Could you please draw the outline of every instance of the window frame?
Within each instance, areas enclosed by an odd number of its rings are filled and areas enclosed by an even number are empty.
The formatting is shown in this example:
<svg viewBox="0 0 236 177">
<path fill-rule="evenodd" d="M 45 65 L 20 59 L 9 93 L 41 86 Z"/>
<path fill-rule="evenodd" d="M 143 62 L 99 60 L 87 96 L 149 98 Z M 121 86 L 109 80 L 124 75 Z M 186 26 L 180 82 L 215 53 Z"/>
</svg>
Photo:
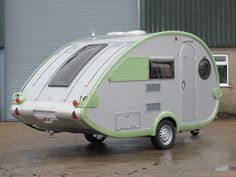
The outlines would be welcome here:
<svg viewBox="0 0 236 177">
<path fill-rule="evenodd" d="M 220 83 L 220 87 L 230 87 L 229 80 L 229 54 L 227 53 L 214 53 L 211 55 L 213 55 L 215 62 L 217 66 L 223 66 L 221 65 L 225 66 L 226 64 L 227 72 L 227 79 L 226 77 L 227 83 Z M 225 57 L 225 61 L 216 61 L 215 58 L 216 57 L 218 56 L 221 57 Z"/>
<path fill-rule="evenodd" d="M 210 62 L 209 59 L 208 59 L 205 57 L 203 57 L 200 61 L 198 65 L 198 73 L 199 77 L 203 80 L 208 80 L 210 76 L 212 71 L 212 67 Z M 205 76 L 207 75 L 200 75 L 203 73 L 199 72 L 204 68 L 200 68 L 203 61 L 206 61 L 209 67 L 208 66 L 209 71 L 208 69 L 209 72 L 207 74 L 209 75 Z"/>
<path fill-rule="evenodd" d="M 149 80 L 166 80 L 175 79 L 175 62 L 174 58 L 170 57 L 166 58 L 156 57 L 151 57 L 149 58 L 148 71 L 149 73 L 148 74 Z M 152 61 L 163 62 L 172 62 L 173 64 L 173 69 L 172 67 L 173 71 L 173 77 L 169 78 L 151 78 L 150 76 L 151 72 L 150 74 L 151 71 L 150 68 L 150 64 Z"/>
<path fill-rule="evenodd" d="M 77 76 L 80 71 L 97 55 L 109 45 L 106 43 L 96 43 L 94 44 L 90 44 L 86 45 L 79 49 L 78 50 L 77 52 L 66 59 L 66 60 L 59 68 L 54 74 L 50 80 L 48 84 L 48 87 L 65 87 L 63 88 L 69 87 L 74 80 Z M 66 71 L 60 71 L 62 70 L 69 64 L 67 63 L 73 62 L 74 59 L 76 63 L 77 59 L 79 61 L 77 58 L 82 56 L 84 51 L 89 50 L 90 47 L 92 47 L 96 46 L 100 48 L 99 50 L 93 53 L 92 54 L 92 55 L 88 57 L 84 60 L 81 60 L 81 57 L 80 60 L 82 62 L 78 67 L 74 69 L 74 73 L 72 73 L 72 77 L 67 79 L 69 80 L 67 81 L 59 82 L 57 81 L 58 75 L 62 75 L 60 74 Z"/>
</svg>

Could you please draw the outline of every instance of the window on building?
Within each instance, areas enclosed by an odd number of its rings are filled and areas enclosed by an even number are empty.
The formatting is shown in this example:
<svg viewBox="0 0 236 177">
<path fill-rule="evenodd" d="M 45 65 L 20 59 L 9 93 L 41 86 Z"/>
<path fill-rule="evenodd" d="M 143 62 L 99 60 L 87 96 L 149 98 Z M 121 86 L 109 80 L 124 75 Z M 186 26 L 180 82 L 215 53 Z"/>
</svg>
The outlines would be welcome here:
<svg viewBox="0 0 236 177">
<path fill-rule="evenodd" d="M 108 45 L 104 44 L 92 44 L 94 45 L 89 45 L 84 47 L 80 50 L 74 55 L 67 60 L 66 62 L 59 70 L 55 75 L 50 82 L 48 86 L 51 87 L 68 87 L 82 68 L 99 52 Z"/>
<path fill-rule="evenodd" d="M 213 54 L 213 55 L 215 59 L 218 70 L 220 83 L 220 86 L 229 86 L 229 77 L 228 62 L 228 54 Z"/>
<path fill-rule="evenodd" d="M 155 59 L 151 59 L 149 62 L 149 78 L 152 79 L 167 79 L 174 78 L 174 61 L 172 60 L 163 60 Z"/>
</svg>

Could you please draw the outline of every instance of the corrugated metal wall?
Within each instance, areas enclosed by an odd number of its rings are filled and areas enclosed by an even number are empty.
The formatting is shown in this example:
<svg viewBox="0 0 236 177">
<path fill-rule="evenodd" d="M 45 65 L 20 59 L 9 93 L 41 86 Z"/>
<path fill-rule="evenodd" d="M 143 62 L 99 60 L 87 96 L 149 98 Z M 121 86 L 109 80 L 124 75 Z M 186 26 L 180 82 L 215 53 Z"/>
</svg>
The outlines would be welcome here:
<svg viewBox="0 0 236 177">
<path fill-rule="evenodd" d="M 140 23 L 141 29 L 145 30 L 148 32 L 153 32 L 169 30 L 178 30 L 190 32 L 197 35 L 205 41 L 206 41 L 209 46 L 214 47 L 236 47 L 236 0 L 141 0 L 141 8 Z"/>
<path fill-rule="evenodd" d="M 138 4 L 137 0 L 105 0 L 101 1 L 95 0 L 36 0 L 6 0 L 5 4 L 5 72 L 6 96 L 5 107 L 7 120 L 13 120 L 9 113 L 9 110 L 12 94 L 20 89 L 26 80 L 42 61 L 54 51 L 61 46 L 81 36 L 89 36 L 94 29 L 99 34 L 111 31 L 120 31 L 138 29 Z"/>
<path fill-rule="evenodd" d="M 4 21 L 3 23 L 4 17 L 4 0 L 0 0 L 0 48 L 3 48 L 4 46 Z"/>
</svg>

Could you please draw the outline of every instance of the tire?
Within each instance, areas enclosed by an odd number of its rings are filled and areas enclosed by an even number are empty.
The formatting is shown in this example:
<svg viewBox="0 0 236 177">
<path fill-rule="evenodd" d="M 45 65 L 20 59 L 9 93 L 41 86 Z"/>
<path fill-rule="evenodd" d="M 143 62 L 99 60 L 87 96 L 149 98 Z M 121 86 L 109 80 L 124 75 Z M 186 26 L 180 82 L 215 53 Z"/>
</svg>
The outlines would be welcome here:
<svg viewBox="0 0 236 177">
<path fill-rule="evenodd" d="M 190 132 L 192 136 L 198 136 L 201 130 L 202 129 L 195 129 L 191 131 Z"/>
<path fill-rule="evenodd" d="M 107 138 L 105 136 L 92 134 L 84 134 L 85 137 L 87 141 L 88 141 L 93 144 L 100 144 Z"/>
<path fill-rule="evenodd" d="M 152 143 L 155 148 L 163 150 L 171 148 L 174 144 L 175 140 L 175 136 L 176 132 L 175 128 L 172 122 L 168 120 L 164 120 L 160 122 L 156 130 L 156 135 L 151 137 L 151 141 Z"/>
</svg>

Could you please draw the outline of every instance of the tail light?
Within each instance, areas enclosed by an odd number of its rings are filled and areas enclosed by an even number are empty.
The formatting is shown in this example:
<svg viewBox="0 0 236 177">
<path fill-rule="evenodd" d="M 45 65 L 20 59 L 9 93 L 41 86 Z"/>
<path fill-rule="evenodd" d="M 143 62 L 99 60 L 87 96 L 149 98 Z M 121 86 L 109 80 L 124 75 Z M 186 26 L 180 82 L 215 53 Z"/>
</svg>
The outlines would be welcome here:
<svg viewBox="0 0 236 177">
<path fill-rule="evenodd" d="M 15 100 L 15 101 L 18 105 L 21 101 L 20 98 L 16 97 Z"/>
<path fill-rule="evenodd" d="M 78 103 L 77 100 L 74 100 L 73 103 L 74 107 L 77 107 Z"/>
<path fill-rule="evenodd" d="M 13 99 L 12 97 L 13 102 L 11 103 L 16 104 L 22 104 L 24 102 L 26 98 L 24 93 L 22 92 L 18 92 L 13 94 Z"/>
<path fill-rule="evenodd" d="M 71 117 L 73 120 L 78 120 L 80 118 L 76 115 L 75 111 L 73 111 Z"/>
</svg>

